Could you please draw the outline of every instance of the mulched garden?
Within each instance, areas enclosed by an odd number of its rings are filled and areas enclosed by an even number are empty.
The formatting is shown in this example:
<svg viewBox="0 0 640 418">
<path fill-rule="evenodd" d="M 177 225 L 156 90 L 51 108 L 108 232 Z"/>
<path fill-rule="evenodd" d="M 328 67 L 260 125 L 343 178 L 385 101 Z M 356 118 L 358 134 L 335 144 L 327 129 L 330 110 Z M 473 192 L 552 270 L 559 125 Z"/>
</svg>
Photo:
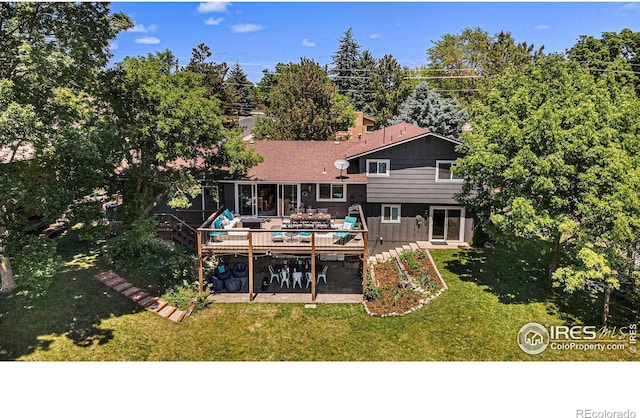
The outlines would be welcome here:
<svg viewBox="0 0 640 418">
<path fill-rule="evenodd" d="M 383 316 L 394 316 L 407 314 L 419 308 L 436 295 L 440 294 L 443 289 L 442 284 L 435 268 L 425 251 L 404 252 L 401 258 L 402 266 L 407 274 L 401 271 L 395 259 L 391 259 L 381 263 L 376 263 L 373 267 L 373 274 L 368 280 L 365 306 L 369 314 Z"/>
</svg>

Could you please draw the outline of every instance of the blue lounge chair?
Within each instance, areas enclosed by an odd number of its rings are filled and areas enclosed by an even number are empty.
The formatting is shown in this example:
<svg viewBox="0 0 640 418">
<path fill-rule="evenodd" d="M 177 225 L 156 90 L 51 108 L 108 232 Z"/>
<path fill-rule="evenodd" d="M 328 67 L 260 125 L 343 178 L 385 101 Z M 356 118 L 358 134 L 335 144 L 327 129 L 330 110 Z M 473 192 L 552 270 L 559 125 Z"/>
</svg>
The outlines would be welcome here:
<svg viewBox="0 0 640 418">
<path fill-rule="evenodd" d="M 345 220 L 342 226 L 341 230 L 346 231 L 350 231 L 354 229 L 355 221 L 356 223 L 356 218 L 352 217 L 345 217 Z M 347 239 L 351 234 L 350 232 L 337 232 L 333 234 L 333 237 L 338 238 L 340 243 L 343 244 L 345 243 Z"/>
</svg>

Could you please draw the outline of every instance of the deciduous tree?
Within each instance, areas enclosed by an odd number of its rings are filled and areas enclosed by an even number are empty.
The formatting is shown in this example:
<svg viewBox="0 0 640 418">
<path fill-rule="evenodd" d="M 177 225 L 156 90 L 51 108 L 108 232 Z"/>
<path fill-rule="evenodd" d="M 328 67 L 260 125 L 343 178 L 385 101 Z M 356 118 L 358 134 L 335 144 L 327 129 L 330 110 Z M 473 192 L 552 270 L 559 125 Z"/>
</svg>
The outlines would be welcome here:
<svg viewBox="0 0 640 418">
<path fill-rule="evenodd" d="M 455 170 L 464 180 L 460 201 L 476 210 L 495 236 L 508 240 L 515 237 L 548 239 L 552 244 L 548 273 L 555 283 L 569 291 L 581 288 L 603 293 L 620 287 L 620 274 L 634 270 L 633 261 L 628 255 L 632 244 L 640 238 L 639 164 L 640 148 L 638 140 L 640 129 L 637 121 L 640 105 L 632 90 L 621 86 L 611 77 L 595 80 L 588 70 L 559 56 L 550 56 L 521 70 L 509 69 L 496 80 L 485 105 L 475 107 L 472 116 L 473 134 L 466 135 L 460 149 L 466 156 L 458 160 Z M 560 252 L 564 250 L 568 257 L 560 259 Z"/>
</svg>

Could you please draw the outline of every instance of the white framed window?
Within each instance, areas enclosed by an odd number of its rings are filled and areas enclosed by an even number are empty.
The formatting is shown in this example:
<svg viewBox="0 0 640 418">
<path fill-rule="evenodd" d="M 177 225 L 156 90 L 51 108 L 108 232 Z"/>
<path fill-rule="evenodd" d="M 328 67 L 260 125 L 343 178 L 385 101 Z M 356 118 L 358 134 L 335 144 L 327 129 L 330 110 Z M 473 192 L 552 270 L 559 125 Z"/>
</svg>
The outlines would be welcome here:
<svg viewBox="0 0 640 418">
<path fill-rule="evenodd" d="M 436 182 L 462 182 L 463 179 L 455 175 L 452 170 L 452 167 L 456 165 L 456 160 L 436 160 Z"/>
<path fill-rule="evenodd" d="M 390 159 L 366 159 L 366 175 L 369 177 L 373 176 L 388 177 L 390 169 Z"/>
<path fill-rule="evenodd" d="M 316 201 L 326 201 L 345 202 L 347 201 L 346 192 L 346 183 L 318 183 L 316 186 Z"/>
<path fill-rule="evenodd" d="M 381 223 L 401 223 L 401 205 L 382 205 L 381 212 Z"/>
</svg>

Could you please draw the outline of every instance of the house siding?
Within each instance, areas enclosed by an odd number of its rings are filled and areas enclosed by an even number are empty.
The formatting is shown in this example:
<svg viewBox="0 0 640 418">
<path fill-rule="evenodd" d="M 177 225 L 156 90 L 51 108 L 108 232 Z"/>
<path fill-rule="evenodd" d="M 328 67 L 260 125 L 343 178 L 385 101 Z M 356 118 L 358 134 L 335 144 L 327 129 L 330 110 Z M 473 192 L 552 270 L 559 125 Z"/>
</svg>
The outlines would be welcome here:
<svg viewBox="0 0 640 418">
<path fill-rule="evenodd" d="M 406 203 L 457 204 L 452 195 L 461 191 L 461 183 L 449 182 L 436 182 L 436 160 L 454 160 L 461 156 L 455 150 L 455 144 L 438 138 L 428 136 L 413 141 L 366 155 L 358 158 L 357 164 L 361 172 L 366 172 L 366 159 L 390 159 L 390 175 L 386 177 L 368 177 L 366 202 L 377 202 L 382 203 L 392 201 Z"/>
</svg>

